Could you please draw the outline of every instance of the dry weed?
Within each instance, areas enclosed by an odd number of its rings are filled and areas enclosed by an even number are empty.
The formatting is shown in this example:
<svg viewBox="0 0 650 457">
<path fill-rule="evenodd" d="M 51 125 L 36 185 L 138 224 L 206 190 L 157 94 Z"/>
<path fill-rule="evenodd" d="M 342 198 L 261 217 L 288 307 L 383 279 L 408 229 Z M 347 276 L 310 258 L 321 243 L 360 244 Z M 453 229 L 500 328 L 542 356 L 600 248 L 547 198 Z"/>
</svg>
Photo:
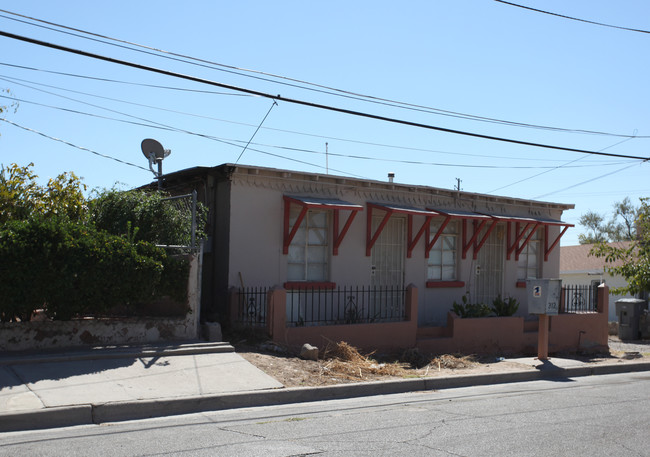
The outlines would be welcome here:
<svg viewBox="0 0 650 457">
<path fill-rule="evenodd" d="M 338 375 L 351 380 L 356 380 L 378 375 L 385 376 L 404 376 L 409 373 L 408 368 L 408 364 L 396 362 L 388 363 L 380 363 L 371 358 L 372 353 L 367 356 L 362 355 L 357 349 L 345 342 L 329 343 L 328 344 L 323 354 L 322 372 L 327 372 L 332 375 Z"/>
<path fill-rule="evenodd" d="M 454 369 L 465 368 L 470 368 L 479 365 L 476 356 L 472 355 L 465 356 L 459 355 L 454 355 L 444 354 L 446 355 L 441 355 L 433 359 L 430 364 L 435 367 L 442 368 Z"/>
</svg>

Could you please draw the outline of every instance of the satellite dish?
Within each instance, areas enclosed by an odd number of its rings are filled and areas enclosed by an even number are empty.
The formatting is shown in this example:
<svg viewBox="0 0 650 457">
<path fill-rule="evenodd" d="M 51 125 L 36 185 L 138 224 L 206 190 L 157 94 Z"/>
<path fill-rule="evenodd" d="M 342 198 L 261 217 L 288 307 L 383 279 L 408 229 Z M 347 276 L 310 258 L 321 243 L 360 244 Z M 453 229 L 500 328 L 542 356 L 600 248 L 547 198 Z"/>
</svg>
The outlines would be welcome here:
<svg viewBox="0 0 650 457">
<path fill-rule="evenodd" d="M 165 151 L 162 145 L 156 139 L 147 138 L 142 141 L 141 146 L 142 151 L 145 157 L 150 161 L 161 160 L 168 156 L 170 153 L 170 151 Z"/>
<path fill-rule="evenodd" d="M 162 161 L 171 154 L 171 150 L 162 148 L 164 147 L 155 139 L 148 138 L 143 140 L 141 144 L 141 150 L 149 162 L 149 167 L 152 172 L 158 181 L 158 186 L 160 190 L 162 187 Z M 156 172 L 153 168 L 154 163 L 158 164 L 158 169 Z"/>
</svg>

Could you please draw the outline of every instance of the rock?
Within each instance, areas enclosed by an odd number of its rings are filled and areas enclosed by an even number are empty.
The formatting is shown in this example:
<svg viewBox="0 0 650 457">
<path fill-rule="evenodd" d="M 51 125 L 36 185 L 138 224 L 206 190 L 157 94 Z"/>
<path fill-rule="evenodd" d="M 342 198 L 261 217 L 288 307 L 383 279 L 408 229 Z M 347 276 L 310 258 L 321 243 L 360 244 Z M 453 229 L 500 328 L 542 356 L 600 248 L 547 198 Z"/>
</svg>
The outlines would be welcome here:
<svg viewBox="0 0 650 457">
<path fill-rule="evenodd" d="M 202 325 L 202 332 L 204 339 L 210 342 L 222 342 L 223 338 L 220 324 L 216 322 L 209 322 Z"/>
<path fill-rule="evenodd" d="M 302 347 L 301 349 L 300 356 L 302 359 L 308 360 L 312 360 L 317 361 L 319 356 L 319 349 L 307 343 L 305 343 Z"/>
</svg>

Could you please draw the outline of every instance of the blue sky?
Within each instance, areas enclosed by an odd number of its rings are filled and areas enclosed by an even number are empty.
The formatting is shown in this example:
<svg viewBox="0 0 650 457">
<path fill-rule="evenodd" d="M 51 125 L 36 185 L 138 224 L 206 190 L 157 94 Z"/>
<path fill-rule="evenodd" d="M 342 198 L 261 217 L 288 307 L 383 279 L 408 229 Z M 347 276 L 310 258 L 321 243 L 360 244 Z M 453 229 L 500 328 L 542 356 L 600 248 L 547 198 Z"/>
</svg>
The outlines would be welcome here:
<svg viewBox="0 0 650 457">
<path fill-rule="evenodd" d="M 57 27 L 0 11 L 0 30 L 98 54 L 271 94 L 461 131 L 571 148 L 650 158 L 650 112 L 647 51 L 650 35 L 564 19 L 488 0 L 391 2 L 385 1 L 234 1 L 120 1 L 106 2 L 7 0 L 0 3 L 1 10 L 223 65 L 174 60 L 170 54 L 136 52 L 133 46 L 104 39 L 108 44 L 60 32 Z M 20 100 L 18 111 L 3 114 L 15 125 L 0 121 L 0 164 L 33 164 L 41 180 L 72 170 L 91 188 L 132 188 L 153 180 L 139 145 L 144 138 L 155 138 L 173 153 L 164 162 L 164 172 L 236 161 L 246 164 L 385 180 L 390 170 L 399 182 L 453 189 L 459 177 L 464 191 L 576 204 L 562 219 L 575 224 L 587 210 L 611 214 L 613 204 L 629 195 L 633 202 L 649 194 L 648 165 L 639 160 L 600 156 L 511 144 L 367 119 L 272 100 L 130 68 L 0 37 L 0 84 Z M 624 27 L 650 30 L 650 4 L 646 1 L 521 1 L 516 3 L 565 15 Z M 417 105 L 428 109 L 406 109 L 345 96 L 343 91 Z M 550 130 L 448 116 L 447 112 L 569 130 Z M 577 225 L 562 238 L 562 245 L 574 245 L 583 229 Z M 335 96 L 305 82 L 340 90 Z M 286 77 L 300 82 L 265 75 L 259 72 Z M 12 102 L 3 97 L 0 106 Z"/>
</svg>

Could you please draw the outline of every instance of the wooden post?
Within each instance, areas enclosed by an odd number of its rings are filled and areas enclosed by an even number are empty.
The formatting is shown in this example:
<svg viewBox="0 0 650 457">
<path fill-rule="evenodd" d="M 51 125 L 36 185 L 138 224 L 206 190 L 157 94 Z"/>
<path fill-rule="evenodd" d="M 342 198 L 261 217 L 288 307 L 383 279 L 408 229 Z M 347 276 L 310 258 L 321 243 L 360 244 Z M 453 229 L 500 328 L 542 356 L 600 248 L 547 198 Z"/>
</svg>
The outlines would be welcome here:
<svg viewBox="0 0 650 457">
<path fill-rule="evenodd" d="M 538 353 L 537 358 L 540 360 L 548 360 L 549 322 L 549 316 L 546 314 L 539 314 L 538 340 Z"/>
</svg>

